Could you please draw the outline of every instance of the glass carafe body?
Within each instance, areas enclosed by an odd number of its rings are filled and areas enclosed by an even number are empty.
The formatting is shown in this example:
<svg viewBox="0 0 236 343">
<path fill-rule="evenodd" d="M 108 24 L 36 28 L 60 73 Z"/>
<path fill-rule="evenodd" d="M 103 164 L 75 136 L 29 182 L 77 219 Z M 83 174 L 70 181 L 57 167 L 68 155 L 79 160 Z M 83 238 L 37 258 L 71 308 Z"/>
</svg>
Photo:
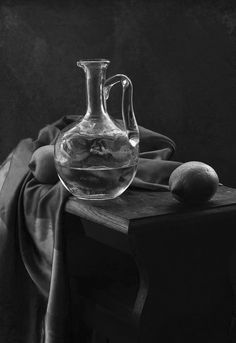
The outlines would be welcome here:
<svg viewBox="0 0 236 343">
<path fill-rule="evenodd" d="M 75 196 L 81 199 L 90 200 L 103 200 L 115 198 L 124 192 L 133 180 L 137 169 L 139 150 L 139 133 L 133 109 L 133 89 L 131 81 L 127 76 L 120 74 L 112 77 L 106 80 L 106 71 L 109 61 L 105 60 L 84 60 L 78 62 L 78 66 L 84 69 L 86 76 L 87 104 L 87 110 L 85 115 L 78 118 L 78 120 L 68 127 L 62 130 L 56 141 L 54 155 L 55 159 L 55 163 L 59 177 L 64 186 Z M 112 119 L 107 112 L 106 102 L 109 96 L 110 88 L 120 82 L 123 88 L 122 105 L 122 121 Z"/>
</svg>

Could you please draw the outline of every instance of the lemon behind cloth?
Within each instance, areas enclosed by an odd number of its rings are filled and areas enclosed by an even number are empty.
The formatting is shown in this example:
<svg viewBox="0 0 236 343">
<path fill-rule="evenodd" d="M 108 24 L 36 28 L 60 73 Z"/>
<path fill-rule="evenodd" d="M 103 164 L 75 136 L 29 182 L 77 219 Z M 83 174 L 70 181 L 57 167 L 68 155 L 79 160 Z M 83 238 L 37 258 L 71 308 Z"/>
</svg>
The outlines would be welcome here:
<svg viewBox="0 0 236 343">
<path fill-rule="evenodd" d="M 169 181 L 169 188 L 172 193 L 173 197 L 182 202 L 189 204 L 198 204 L 206 202 L 212 198 L 216 191 L 219 183 L 219 179 L 217 174 L 215 170 L 210 166 L 202 162 L 195 161 L 191 161 L 182 164 L 174 170 L 170 176 Z"/>
<path fill-rule="evenodd" d="M 28 165 L 35 178 L 41 183 L 44 184 L 54 184 L 58 181 L 58 177 L 55 165 L 54 158 L 54 145 L 45 145 L 35 150 Z"/>
</svg>

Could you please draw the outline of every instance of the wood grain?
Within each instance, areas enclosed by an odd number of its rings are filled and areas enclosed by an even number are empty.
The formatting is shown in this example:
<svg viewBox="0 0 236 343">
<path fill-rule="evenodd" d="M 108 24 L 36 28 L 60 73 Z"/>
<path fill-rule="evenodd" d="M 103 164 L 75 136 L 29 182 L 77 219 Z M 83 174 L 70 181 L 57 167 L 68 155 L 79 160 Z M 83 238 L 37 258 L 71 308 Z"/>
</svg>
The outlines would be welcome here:
<svg viewBox="0 0 236 343">
<path fill-rule="evenodd" d="M 236 189 L 223 186 L 219 186 L 218 190 L 214 197 L 207 203 L 201 206 L 189 207 L 176 201 L 172 196 L 170 192 L 159 192 L 135 190 L 129 189 L 121 196 L 113 200 L 101 201 L 87 201 L 76 199 L 75 197 L 71 197 L 66 204 L 66 212 L 70 213 L 91 221 L 102 224 L 107 227 L 110 227 L 127 235 L 130 221 L 145 218 L 158 216 L 178 214 L 198 214 L 201 212 L 220 207 L 236 204 Z"/>
</svg>

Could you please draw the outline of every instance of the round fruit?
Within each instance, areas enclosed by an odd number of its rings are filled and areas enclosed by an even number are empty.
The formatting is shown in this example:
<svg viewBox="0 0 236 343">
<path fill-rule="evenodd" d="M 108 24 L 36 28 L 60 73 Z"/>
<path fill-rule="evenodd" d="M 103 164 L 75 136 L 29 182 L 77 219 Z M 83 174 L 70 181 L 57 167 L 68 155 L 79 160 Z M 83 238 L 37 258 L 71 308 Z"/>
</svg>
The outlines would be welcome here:
<svg viewBox="0 0 236 343">
<path fill-rule="evenodd" d="M 29 167 L 32 172 L 34 176 L 40 183 L 47 184 L 54 184 L 58 181 L 58 177 L 55 165 L 54 158 L 54 145 L 47 145 L 41 147 L 34 151 L 34 152 L 29 163 Z"/>
<path fill-rule="evenodd" d="M 217 189 L 219 183 L 219 179 L 217 174 L 214 169 L 210 166 L 204 163 L 196 161 L 191 161 L 182 164 L 173 171 L 169 179 L 169 188 L 172 193 L 173 197 L 182 202 L 190 204 L 197 204 L 205 202 L 211 199 L 215 193 Z"/>
</svg>

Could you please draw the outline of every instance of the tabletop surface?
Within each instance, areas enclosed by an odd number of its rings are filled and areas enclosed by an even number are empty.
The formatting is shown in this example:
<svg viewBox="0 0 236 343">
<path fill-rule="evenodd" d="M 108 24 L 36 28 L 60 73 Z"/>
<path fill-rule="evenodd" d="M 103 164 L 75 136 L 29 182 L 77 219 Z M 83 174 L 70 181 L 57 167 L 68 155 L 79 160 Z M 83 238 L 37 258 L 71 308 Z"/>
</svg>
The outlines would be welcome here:
<svg viewBox="0 0 236 343">
<path fill-rule="evenodd" d="M 121 196 L 115 199 L 103 201 L 89 201 L 76 199 L 75 197 L 70 197 L 66 204 L 65 210 L 70 213 L 89 220 L 111 227 L 121 230 L 126 230 L 130 221 L 140 219 L 151 217 L 157 217 L 165 215 L 181 214 L 203 212 L 208 210 L 231 205 L 236 205 L 236 189 L 223 186 L 219 186 L 217 191 L 213 198 L 210 201 L 203 205 L 193 207 L 189 207 L 176 201 L 170 192 L 160 192 L 143 190 L 131 189 L 126 190 Z"/>
</svg>

